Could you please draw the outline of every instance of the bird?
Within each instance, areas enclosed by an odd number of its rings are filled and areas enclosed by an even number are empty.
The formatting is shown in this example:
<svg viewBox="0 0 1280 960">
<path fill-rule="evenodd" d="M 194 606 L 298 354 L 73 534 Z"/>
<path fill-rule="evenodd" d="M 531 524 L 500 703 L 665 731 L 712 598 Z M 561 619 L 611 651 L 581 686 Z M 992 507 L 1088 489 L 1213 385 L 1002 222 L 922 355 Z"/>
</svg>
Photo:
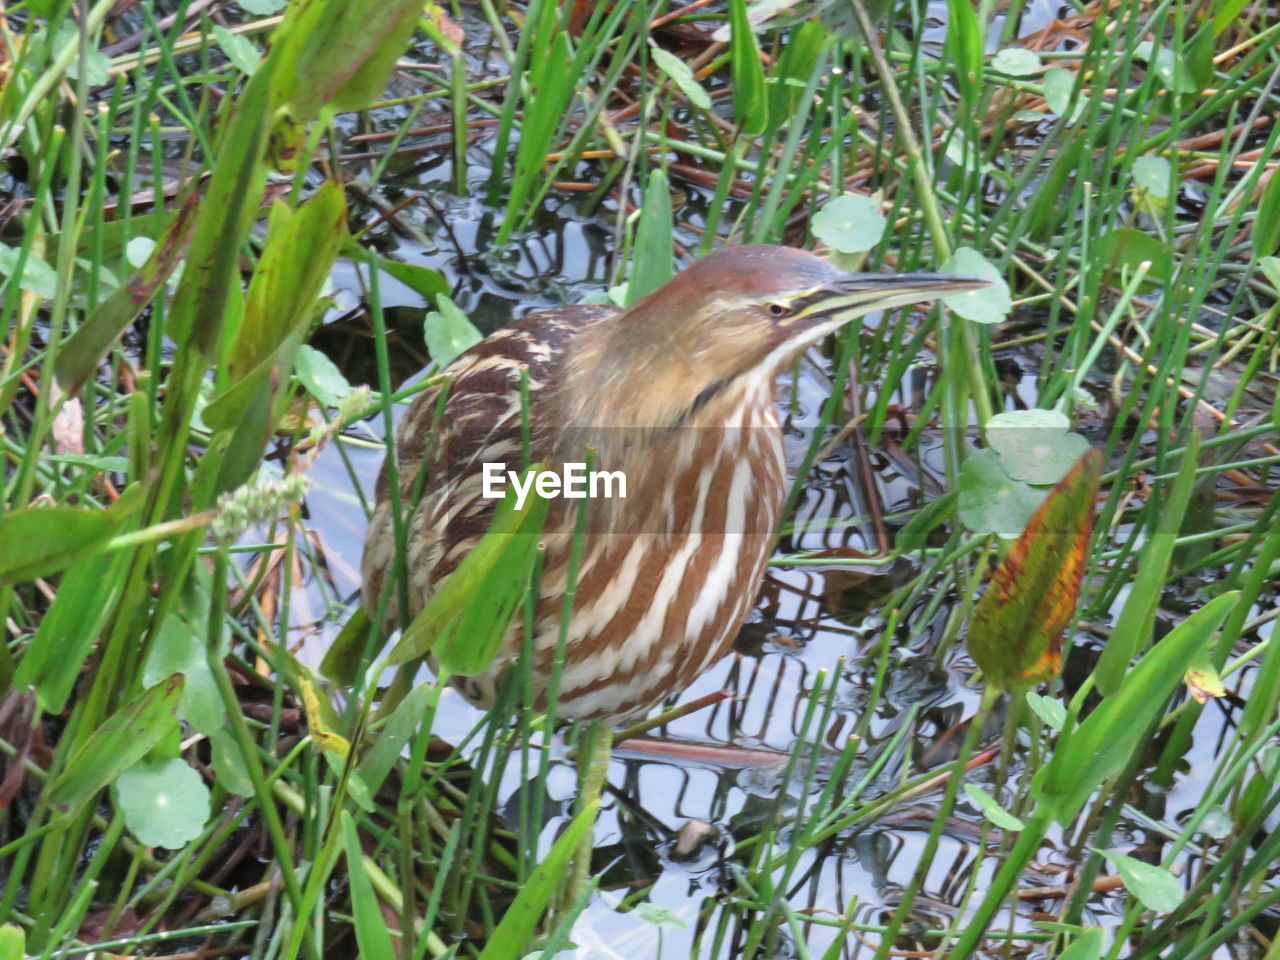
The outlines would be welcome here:
<svg viewBox="0 0 1280 960">
<path fill-rule="evenodd" d="M 517 471 L 523 454 L 544 465 L 581 463 L 588 447 L 598 470 L 625 478 L 626 496 L 550 500 L 542 537 L 545 550 L 537 587 L 530 667 L 535 709 L 546 709 L 571 565 L 577 509 L 584 503 L 587 513 L 554 708 L 557 718 L 616 725 L 637 719 L 685 688 L 727 652 L 758 595 L 784 506 L 788 480 L 776 391 L 779 376 L 803 350 L 866 313 L 979 290 L 986 280 L 927 273 L 846 273 L 815 252 L 756 243 L 715 250 L 630 306 L 567 305 L 530 313 L 460 353 L 412 403 L 396 429 L 394 447 L 403 513 L 408 617 L 416 616 L 488 529 L 499 501 L 485 494 L 484 463 Z M 362 555 L 362 601 L 367 611 L 384 610 L 383 635 L 402 625 L 390 578 L 397 553 L 389 470 L 384 463 Z M 516 616 L 492 665 L 473 676 L 450 678 L 466 700 L 483 709 L 493 704 L 502 678 L 521 655 L 527 629 Z"/>
</svg>

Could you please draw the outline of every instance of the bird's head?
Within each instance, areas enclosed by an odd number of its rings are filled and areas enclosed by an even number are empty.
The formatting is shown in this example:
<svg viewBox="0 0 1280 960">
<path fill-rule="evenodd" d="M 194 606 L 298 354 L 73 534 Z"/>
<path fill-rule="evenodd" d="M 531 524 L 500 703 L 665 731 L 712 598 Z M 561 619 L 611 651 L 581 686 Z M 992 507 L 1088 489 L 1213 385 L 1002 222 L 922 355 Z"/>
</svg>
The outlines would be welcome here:
<svg viewBox="0 0 1280 960">
<path fill-rule="evenodd" d="M 628 411 L 619 425 L 659 427 L 679 422 L 712 391 L 718 391 L 744 378 L 770 380 L 799 352 L 855 318 L 873 312 L 986 287 L 986 280 L 933 274 L 875 274 L 842 272 L 826 259 L 806 251 L 774 245 L 749 245 L 722 249 L 702 259 L 612 319 L 599 324 L 571 352 L 572 377 L 591 385 L 591 401 L 584 396 L 580 414 L 595 406 L 597 417 L 611 408 Z"/>
</svg>

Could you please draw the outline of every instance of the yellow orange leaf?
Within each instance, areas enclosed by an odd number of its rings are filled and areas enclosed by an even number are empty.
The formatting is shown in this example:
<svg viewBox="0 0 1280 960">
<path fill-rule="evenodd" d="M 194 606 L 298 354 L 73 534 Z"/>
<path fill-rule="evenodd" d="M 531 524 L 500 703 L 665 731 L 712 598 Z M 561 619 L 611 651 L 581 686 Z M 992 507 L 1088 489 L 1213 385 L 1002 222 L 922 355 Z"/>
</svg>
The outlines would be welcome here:
<svg viewBox="0 0 1280 960">
<path fill-rule="evenodd" d="M 1060 668 L 1062 639 L 1078 601 L 1093 522 L 1093 506 L 1101 475 L 1101 454 L 1090 449 L 1049 493 L 1000 563 L 975 610 L 970 624 L 967 647 L 988 683 L 1003 689 L 1042 682 L 1055 676 Z"/>
</svg>

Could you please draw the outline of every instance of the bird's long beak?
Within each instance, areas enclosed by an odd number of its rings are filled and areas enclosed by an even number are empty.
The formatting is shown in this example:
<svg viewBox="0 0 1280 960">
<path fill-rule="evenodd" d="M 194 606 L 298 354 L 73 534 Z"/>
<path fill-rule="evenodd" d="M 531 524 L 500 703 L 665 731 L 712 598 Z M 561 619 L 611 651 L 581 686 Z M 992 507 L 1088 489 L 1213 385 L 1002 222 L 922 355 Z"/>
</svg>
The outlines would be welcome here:
<svg viewBox="0 0 1280 960">
<path fill-rule="evenodd" d="M 806 293 L 793 302 L 791 313 L 777 322 L 780 327 L 792 327 L 796 335 L 806 340 L 815 339 L 860 316 L 909 304 L 979 290 L 991 283 L 980 278 L 926 273 L 904 274 L 870 274 L 850 273 L 841 275 Z"/>
</svg>

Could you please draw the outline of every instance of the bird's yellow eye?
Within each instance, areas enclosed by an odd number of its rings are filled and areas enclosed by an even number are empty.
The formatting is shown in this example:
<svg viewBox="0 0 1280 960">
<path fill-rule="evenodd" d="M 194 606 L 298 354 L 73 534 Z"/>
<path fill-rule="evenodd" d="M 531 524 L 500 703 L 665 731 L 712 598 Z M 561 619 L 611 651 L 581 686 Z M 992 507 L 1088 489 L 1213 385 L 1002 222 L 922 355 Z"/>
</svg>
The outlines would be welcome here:
<svg viewBox="0 0 1280 960">
<path fill-rule="evenodd" d="M 784 317 L 790 313 L 790 308 L 783 304 L 775 302 L 770 302 L 766 304 L 766 308 L 771 315 L 776 318 Z"/>
</svg>

